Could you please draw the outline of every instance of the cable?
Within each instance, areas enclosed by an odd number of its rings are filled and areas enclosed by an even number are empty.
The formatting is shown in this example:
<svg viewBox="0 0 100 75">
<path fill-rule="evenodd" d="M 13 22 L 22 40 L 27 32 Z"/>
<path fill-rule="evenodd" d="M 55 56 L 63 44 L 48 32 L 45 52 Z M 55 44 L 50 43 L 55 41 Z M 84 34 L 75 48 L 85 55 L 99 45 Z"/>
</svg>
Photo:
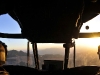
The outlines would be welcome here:
<svg viewBox="0 0 100 75">
<path fill-rule="evenodd" d="M 80 29 L 82 25 L 82 17 L 85 5 L 85 1 L 83 0 L 83 2 L 82 6 L 83 4 L 82 9 L 80 15 L 80 23 L 78 27 L 78 29 Z"/>
</svg>

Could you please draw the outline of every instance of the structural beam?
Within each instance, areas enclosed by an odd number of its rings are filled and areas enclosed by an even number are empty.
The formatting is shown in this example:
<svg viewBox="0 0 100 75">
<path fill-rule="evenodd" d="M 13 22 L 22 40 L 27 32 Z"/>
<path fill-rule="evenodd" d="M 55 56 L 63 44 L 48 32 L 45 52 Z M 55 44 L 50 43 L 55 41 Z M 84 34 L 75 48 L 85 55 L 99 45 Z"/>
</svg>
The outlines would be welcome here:
<svg viewBox="0 0 100 75">
<path fill-rule="evenodd" d="M 23 34 L 14 34 L 4 33 L 0 33 L 0 37 L 3 38 L 7 38 L 20 39 L 24 39 L 26 38 L 21 35 Z M 100 37 L 100 32 L 94 32 L 92 33 L 79 33 L 79 37 L 77 38 L 89 38 Z M 73 36 L 73 38 L 74 38 L 74 37 Z"/>
<path fill-rule="evenodd" d="M 100 32 L 95 32 L 91 33 L 79 33 L 79 38 L 89 38 L 100 37 Z"/>
<path fill-rule="evenodd" d="M 21 35 L 23 34 L 14 34 L 4 33 L 0 33 L 0 37 L 3 38 L 7 38 L 20 39 L 24 39 L 26 38 Z"/>
<path fill-rule="evenodd" d="M 37 43 L 32 43 L 33 51 L 34 58 L 35 64 L 35 68 L 38 69 L 39 69 L 39 65 L 38 52 L 37 47 Z"/>
</svg>

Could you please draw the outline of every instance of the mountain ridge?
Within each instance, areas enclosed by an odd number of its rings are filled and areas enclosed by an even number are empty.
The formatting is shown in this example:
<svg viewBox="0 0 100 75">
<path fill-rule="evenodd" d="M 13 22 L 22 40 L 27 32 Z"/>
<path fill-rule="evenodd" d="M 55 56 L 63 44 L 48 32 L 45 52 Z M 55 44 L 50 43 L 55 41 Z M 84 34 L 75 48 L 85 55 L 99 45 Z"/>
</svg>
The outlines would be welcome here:
<svg viewBox="0 0 100 75">
<path fill-rule="evenodd" d="M 60 54 L 60 55 L 64 55 L 65 49 L 64 48 L 46 48 L 46 49 L 41 49 L 41 50 L 38 50 L 38 53 L 39 55 L 45 55 L 45 54 Z M 92 48 L 80 47 L 80 48 L 78 48 L 76 47 L 76 53 L 82 53 L 82 52 L 90 51 L 90 50 L 97 51 L 92 49 Z M 16 53 L 21 55 L 27 55 L 27 53 L 26 53 L 27 51 L 26 50 L 20 50 L 20 51 L 16 50 L 14 51 L 14 50 L 9 50 L 8 53 L 10 53 L 11 51 L 13 51 L 13 53 Z M 74 48 L 71 48 L 70 51 L 71 54 L 73 53 L 73 50 Z M 30 50 L 30 54 L 33 54 L 33 51 L 32 50 Z M 21 54 L 21 53 L 23 53 Z M 17 51 L 17 52 L 16 52 Z M 16 55 L 16 54 L 15 55 Z"/>
</svg>

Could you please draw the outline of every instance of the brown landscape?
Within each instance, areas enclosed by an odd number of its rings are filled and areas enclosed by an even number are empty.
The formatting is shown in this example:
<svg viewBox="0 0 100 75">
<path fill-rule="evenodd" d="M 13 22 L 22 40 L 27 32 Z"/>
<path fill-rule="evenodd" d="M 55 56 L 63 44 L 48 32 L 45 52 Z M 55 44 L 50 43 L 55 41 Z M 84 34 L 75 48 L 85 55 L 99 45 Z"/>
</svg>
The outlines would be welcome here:
<svg viewBox="0 0 100 75">
<path fill-rule="evenodd" d="M 100 62 L 99 58 L 97 54 L 97 50 L 86 50 L 82 51 L 76 51 L 76 61 L 75 59 L 76 63 L 76 67 L 79 66 L 88 66 L 95 65 L 100 66 Z M 10 50 L 9 52 L 8 50 L 8 56 L 7 60 L 8 58 L 7 62 L 9 62 L 5 64 L 9 65 L 17 65 L 28 66 L 26 65 L 27 63 L 27 56 L 26 52 L 14 50 Z M 60 53 L 59 52 L 60 52 L 57 48 L 58 52 L 54 53 L 50 54 L 50 50 L 51 51 L 53 50 L 48 49 L 49 51 L 43 54 L 44 53 L 39 52 L 39 60 L 40 68 L 42 68 L 42 64 L 44 63 L 44 60 L 62 60 L 63 62 L 64 58 L 64 52 Z M 73 67 L 73 51 L 71 51 L 69 55 L 69 61 L 68 66 L 69 68 Z M 33 68 L 35 67 L 34 62 L 34 57 L 32 53 L 30 55 L 30 67 L 34 67 Z M 46 50 L 42 51 L 45 52 L 45 51 Z"/>
</svg>

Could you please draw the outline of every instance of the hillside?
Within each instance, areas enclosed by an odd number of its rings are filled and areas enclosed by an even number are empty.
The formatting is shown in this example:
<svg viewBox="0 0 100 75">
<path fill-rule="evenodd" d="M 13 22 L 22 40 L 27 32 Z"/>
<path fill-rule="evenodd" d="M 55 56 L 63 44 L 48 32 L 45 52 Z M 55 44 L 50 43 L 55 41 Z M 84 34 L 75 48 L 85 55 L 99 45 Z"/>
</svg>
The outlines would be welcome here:
<svg viewBox="0 0 100 75">
<path fill-rule="evenodd" d="M 86 66 L 89 65 L 87 66 L 92 65 L 96 65 L 100 66 L 100 62 L 99 58 L 97 54 L 97 50 L 88 49 L 90 50 L 88 50 L 86 49 L 82 51 L 77 51 L 76 54 L 76 66 L 82 66 L 82 65 Z M 42 55 L 39 55 L 39 59 L 40 67 L 42 66 L 44 60 L 64 60 L 64 55 L 60 55 L 63 54 L 64 50 L 61 49 L 57 49 L 51 48 L 50 49 L 40 50 L 42 51 L 38 53 Z M 26 54 L 27 55 L 26 53 L 22 51 L 11 50 L 9 51 L 8 52 L 8 58 L 16 57 L 20 57 L 17 59 L 20 59 L 26 62 L 27 60 Z M 69 55 L 69 67 L 73 67 L 73 52 L 72 54 L 73 48 Z M 33 61 L 34 63 L 34 56 L 31 57 Z M 62 54 L 60 51 L 62 50 Z M 51 54 L 50 52 L 51 50 Z"/>
<path fill-rule="evenodd" d="M 48 48 L 46 49 L 40 50 L 38 51 L 39 55 L 50 54 L 57 54 L 64 55 L 64 49 L 60 48 Z"/>
<path fill-rule="evenodd" d="M 51 54 L 57 54 L 64 55 L 65 49 L 63 48 L 48 48 L 44 49 L 38 50 L 38 54 L 40 55 Z M 8 53 L 8 58 L 10 54 L 11 58 L 13 56 L 18 56 L 16 55 L 21 56 L 26 56 L 27 54 L 27 53 L 23 51 L 27 51 L 25 50 L 21 51 L 15 50 L 9 50 Z M 79 53 L 88 52 L 91 51 L 89 52 L 93 51 L 97 53 L 97 50 L 94 50 L 94 49 L 82 46 L 83 47 L 76 47 L 76 53 Z M 70 51 L 71 55 L 73 52 L 73 48 L 71 48 Z M 30 50 L 30 54 L 34 55 L 33 54 L 33 50 Z"/>
<path fill-rule="evenodd" d="M 26 56 L 28 54 L 22 51 L 12 50 L 11 50 L 7 52 L 9 53 L 7 55 L 8 59 L 10 57 L 22 56 Z"/>
</svg>

